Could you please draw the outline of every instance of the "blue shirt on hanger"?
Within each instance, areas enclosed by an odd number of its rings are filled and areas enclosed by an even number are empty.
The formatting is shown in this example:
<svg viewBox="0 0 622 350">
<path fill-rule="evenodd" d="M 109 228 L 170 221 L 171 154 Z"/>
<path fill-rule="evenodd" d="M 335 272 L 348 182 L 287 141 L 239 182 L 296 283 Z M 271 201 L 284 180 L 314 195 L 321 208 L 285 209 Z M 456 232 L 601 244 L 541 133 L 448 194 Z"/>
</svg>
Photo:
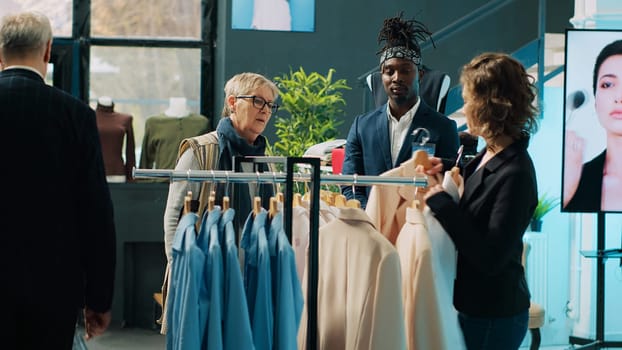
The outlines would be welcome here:
<svg viewBox="0 0 622 350">
<path fill-rule="evenodd" d="M 198 239 L 198 245 L 206 253 L 206 261 L 202 276 L 202 282 L 200 290 L 200 300 L 201 318 L 200 322 L 204 336 L 201 349 L 223 349 L 222 330 L 221 326 L 223 302 L 222 298 L 223 278 L 222 253 L 218 238 L 218 223 L 221 217 L 221 211 L 219 206 L 214 206 L 214 208 L 205 214 L 206 216 L 201 227 Z"/>
<path fill-rule="evenodd" d="M 274 313 L 275 335 L 275 344 L 274 348 L 279 350 L 294 349 L 297 347 L 297 333 L 300 322 L 303 305 L 303 299 L 301 285 L 297 275 L 294 251 L 292 246 L 287 237 L 283 225 L 283 215 L 279 212 L 273 218 L 270 223 L 270 230 L 269 241 L 271 245 L 270 250 L 276 255 L 275 264 L 272 271 L 276 284 L 273 290 L 275 297 Z"/>
<path fill-rule="evenodd" d="M 251 213 L 246 221 L 240 245 L 244 252 L 244 257 L 245 285 L 254 344 L 256 350 L 272 350 L 274 322 L 273 318 L 272 295 L 272 288 L 270 264 L 270 256 L 266 232 L 267 211 L 262 208 L 260 213 L 255 216 Z"/>
<path fill-rule="evenodd" d="M 182 216 L 177 228 L 172 248 L 173 252 L 171 271 L 171 282 L 167 299 L 168 331 L 166 337 L 167 349 L 172 350 L 199 349 L 201 345 L 201 337 L 202 331 L 199 324 L 199 311 L 196 306 L 199 299 L 199 290 L 202 278 L 202 273 L 205 262 L 205 253 L 197 246 L 195 224 L 199 218 L 194 212 Z"/>
<path fill-rule="evenodd" d="M 238 252 L 233 221 L 235 214 L 235 210 L 230 208 L 223 213 L 219 223 L 220 237 L 225 240 L 220 244 L 225 247 L 224 278 L 223 341 L 224 349 L 254 349 L 252 334 L 247 303 L 238 256 Z"/>
</svg>

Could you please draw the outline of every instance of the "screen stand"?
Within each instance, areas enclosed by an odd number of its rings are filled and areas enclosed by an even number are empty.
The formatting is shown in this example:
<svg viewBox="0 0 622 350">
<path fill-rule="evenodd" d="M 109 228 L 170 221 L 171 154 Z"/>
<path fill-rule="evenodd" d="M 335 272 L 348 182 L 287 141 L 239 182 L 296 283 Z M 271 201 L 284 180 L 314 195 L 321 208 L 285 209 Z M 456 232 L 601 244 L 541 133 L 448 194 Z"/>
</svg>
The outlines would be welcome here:
<svg viewBox="0 0 622 350">
<path fill-rule="evenodd" d="M 581 347 L 573 347 L 574 350 L 583 349 L 622 348 L 622 341 L 605 341 L 604 337 L 605 285 L 605 263 L 608 258 L 617 258 L 622 257 L 622 251 L 619 249 L 604 250 L 605 240 L 605 214 L 602 212 L 597 212 L 597 251 L 581 251 L 580 254 L 587 258 L 595 258 L 597 263 L 596 290 L 596 328 L 595 339 L 589 339 L 572 336 L 569 337 L 570 344 L 577 344 Z"/>
</svg>

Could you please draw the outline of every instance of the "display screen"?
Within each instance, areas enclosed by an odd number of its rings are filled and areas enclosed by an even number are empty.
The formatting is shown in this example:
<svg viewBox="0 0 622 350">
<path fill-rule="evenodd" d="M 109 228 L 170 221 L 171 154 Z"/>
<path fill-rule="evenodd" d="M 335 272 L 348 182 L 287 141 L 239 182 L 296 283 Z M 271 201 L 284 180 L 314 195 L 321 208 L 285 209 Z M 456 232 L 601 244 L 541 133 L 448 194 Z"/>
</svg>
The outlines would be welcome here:
<svg viewBox="0 0 622 350">
<path fill-rule="evenodd" d="M 622 30 L 602 30 L 568 29 L 566 33 L 564 91 L 564 101 L 562 187 L 562 212 L 622 212 Z"/>
<path fill-rule="evenodd" d="M 231 4 L 232 10 L 232 14 L 231 23 L 232 29 L 255 30 L 280 31 L 305 32 L 314 32 L 315 28 L 315 0 L 232 0 Z"/>
</svg>

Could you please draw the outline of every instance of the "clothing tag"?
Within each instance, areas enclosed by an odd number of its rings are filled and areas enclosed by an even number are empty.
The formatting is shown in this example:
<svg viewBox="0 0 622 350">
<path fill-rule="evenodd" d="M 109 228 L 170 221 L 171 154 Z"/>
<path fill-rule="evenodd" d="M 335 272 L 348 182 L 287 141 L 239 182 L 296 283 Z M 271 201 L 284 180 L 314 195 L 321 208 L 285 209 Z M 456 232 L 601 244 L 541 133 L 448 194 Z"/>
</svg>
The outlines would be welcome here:
<svg viewBox="0 0 622 350">
<path fill-rule="evenodd" d="M 423 150 L 427 152 L 428 156 L 434 156 L 435 154 L 435 144 L 433 143 L 428 143 L 422 144 L 417 142 L 413 142 L 412 145 L 412 151 L 413 155 L 417 150 Z"/>
</svg>

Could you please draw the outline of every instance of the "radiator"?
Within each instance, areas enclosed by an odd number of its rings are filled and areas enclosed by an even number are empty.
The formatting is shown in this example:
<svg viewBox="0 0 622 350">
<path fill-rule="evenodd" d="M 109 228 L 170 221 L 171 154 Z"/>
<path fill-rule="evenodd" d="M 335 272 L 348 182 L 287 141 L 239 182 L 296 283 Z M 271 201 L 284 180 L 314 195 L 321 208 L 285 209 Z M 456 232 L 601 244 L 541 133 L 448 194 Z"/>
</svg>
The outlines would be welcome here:
<svg viewBox="0 0 622 350">
<path fill-rule="evenodd" d="M 527 281 L 531 294 L 531 300 L 540 305 L 546 310 L 548 305 L 548 235 L 544 233 L 540 233 L 526 232 L 523 238 L 524 242 L 528 244 L 530 248 L 527 256 L 526 267 L 526 273 Z"/>
</svg>

